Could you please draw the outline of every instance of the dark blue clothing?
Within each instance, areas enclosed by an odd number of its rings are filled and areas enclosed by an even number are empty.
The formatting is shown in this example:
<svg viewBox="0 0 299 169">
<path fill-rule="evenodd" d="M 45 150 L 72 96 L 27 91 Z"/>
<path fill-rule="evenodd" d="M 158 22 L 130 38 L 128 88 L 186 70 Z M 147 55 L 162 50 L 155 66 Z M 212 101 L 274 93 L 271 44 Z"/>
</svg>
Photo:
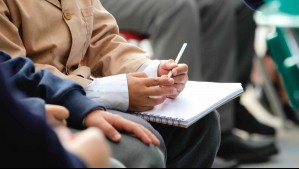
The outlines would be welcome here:
<svg viewBox="0 0 299 169">
<path fill-rule="evenodd" d="M 262 6 L 264 4 L 264 0 L 244 0 L 247 5 L 251 8 L 255 10 Z"/>
<path fill-rule="evenodd" d="M 4 82 L 8 81 L 13 84 L 27 97 L 35 97 L 43 99 L 47 104 L 51 104 L 60 105 L 66 107 L 70 112 L 70 116 L 68 122 L 69 127 L 77 129 L 84 129 L 83 121 L 87 114 L 93 110 L 98 109 L 106 110 L 103 106 L 85 97 L 85 93 L 84 89 L 80 86 L 70 81 L 62 79 L 45 70 L 35 72 L 35 68 L 33 63 L 29 60 L 23 57 L 12 59 L 6 54 L 0 51 L 0 67 L 5 71 L 11 72 L 11 74 Z"/>
<path fill-rule="evenodd" d="M 45 103 L 43 100 L 35 98 L 28 99 L 28 95 L 37 96 L 47 99 L 48 102 L 56 103 L 55 98 L 60 99 L 59 103 L 65 103 L 65 101 L 60 100 L 72 96 L 78 96 L 77 92 L 70 92 L 75 91 L 76 86 L 68 82 L 61 81 L 44 71 L 34 74 L 31 63 L 24 59 L 8 60 L 9 58 L 2 53 L 0 53 L 0 129 L 1 133 L 0 146 L 0 167 L 36 167 L 50 168 L 65 167 L 69 168 L 78 167 L 86 167 L 84 163 L 78 158 L 65 150 L 60 143 L 55 133 L 46 122 Z M 42 77 L 51 77 L 52 81 L 52 86 L 47 86 Z M 66 83 L 59 85 L 59 89 L 53 82 Z M 28 91 L 24 93 L 17 89 L 27 89 Z M 68 92 L 60 91 L 63 89 L 68 89 Z M 66 87 L 70 85 L 72 86 L 73 90 Z M 73 100 L 66 104 L 70 105 Z M 11 69 L 10 68 L 11 65 L 15 65 Z M 82 94 L 80 89 L 78 93 Z M 13 82 L 18 81 L 18 83 Z"/>
</svg>

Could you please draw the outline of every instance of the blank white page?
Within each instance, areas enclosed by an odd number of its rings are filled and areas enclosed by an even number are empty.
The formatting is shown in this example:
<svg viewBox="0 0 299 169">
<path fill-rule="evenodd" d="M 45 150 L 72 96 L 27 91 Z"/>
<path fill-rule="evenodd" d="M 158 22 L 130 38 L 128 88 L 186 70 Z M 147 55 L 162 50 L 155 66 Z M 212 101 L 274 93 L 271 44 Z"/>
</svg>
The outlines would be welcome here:
<svg viewBox="0 0 299 169">
<path fill-rule="evenodd" d="M 219 83 L 197 82 L 189 81 L 186 86 L 185 90 L 174 100 L 168 99 L 162 104 L 155 107 L 153 110 L 142 113 L 141 114 L 155 117 L 157 116 L 165 118 L 165 117 L 173 119 L 179 119 L 182 121 L 179 127 L 188 127 L 211 112 L 228 102 L 237 97 L 240 96 L 243 91 L 242 85 L 237 83 Z"/>
</svg>

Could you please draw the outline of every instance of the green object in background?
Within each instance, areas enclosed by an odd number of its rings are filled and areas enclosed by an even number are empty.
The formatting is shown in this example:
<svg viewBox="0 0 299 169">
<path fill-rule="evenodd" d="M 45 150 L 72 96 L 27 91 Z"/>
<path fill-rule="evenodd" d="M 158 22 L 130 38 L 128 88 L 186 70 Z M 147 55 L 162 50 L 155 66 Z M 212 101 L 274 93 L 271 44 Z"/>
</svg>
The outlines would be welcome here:
<svg viewBox="0 0 299 169">
<path fill-rule="evenodd" d="M 271 35 L 268 40 L 268 45 L 271 52 L 271 54 L 275 62 L 277 69 L 281 76 L 284 84 L 288 93 L 293 108 L 299 110 L 299 56 L 297 52 L 296 53 L 299 47 L 297 42 L 297 46 L 292 46 L 295 44 L 290 44 L 288 37 L 293 36 L 297 36 L 297 32 L 293 32 L 292 30 L 288 30 L 280 28 L 278 28 L 275 34 Z"/>
<path fill-rule="evenodd" d="M 299 15 L 299 9 L 298 11 L 299 4 L 299 0 L 264 0 L 269 4 L 274 3 L 279 4 L 279 8 L 278 6 L 279 11 L 281 11 L 281 12 L 293 15 Z"/>
<path fill-rule="evenodd" d="M 256 22 L 260 25 L 274 26 L 279 27 L 286 27 L 290 28 L 290 27 L 294 28 L 295 27 L 299 28 L 299 0 L 265 0 L 266 4 L 258 10 L 261 11 L 256 13 L 255 18 Z"/>
<path fill-rule="evenodd" d="M 271 27 L 275 27 L 276 29 L 275 33 L 272 33 L 268 38 L 268 46 L 277 68 L 278 72 L 279 72 L 287 91 L 292 105 L 294 109 L 299 110 L 299 0 L 263 0 L 266 2 L 259 10 L 255 15 L 255 19 L 258 25 L 263 26 Z"/>
</svg>

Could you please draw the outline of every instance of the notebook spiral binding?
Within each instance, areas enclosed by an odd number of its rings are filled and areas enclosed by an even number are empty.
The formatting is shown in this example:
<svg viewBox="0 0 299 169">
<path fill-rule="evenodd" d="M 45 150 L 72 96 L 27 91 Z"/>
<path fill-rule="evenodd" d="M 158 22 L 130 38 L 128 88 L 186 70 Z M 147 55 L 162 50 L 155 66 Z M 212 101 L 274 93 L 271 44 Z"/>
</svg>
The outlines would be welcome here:
<svg viewBox="0 0 299 169">
<path fill-rule="evenodd" d="M 151 114 L 147 114 L 143 113 L 144 114 L 138 113 L 136 115 L 147 121 L 161 124 L 169 125 L 171 126 L 182 127 L 182 122 L 183 124 L 184 119 L 175 118 L 171 118 L 163 116 L 155 115 Z"/>
</svg>

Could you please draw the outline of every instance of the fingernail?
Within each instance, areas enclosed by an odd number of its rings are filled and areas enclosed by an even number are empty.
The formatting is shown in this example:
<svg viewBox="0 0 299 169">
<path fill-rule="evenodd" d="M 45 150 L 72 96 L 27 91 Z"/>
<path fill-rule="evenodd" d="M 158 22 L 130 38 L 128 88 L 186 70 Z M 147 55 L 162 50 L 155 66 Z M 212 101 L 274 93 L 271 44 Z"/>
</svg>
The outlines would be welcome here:
<svg viewBox="0 0 299 169">
<path fill-rule="evenodd" d="M 160 141 L 156 138 L 155 137 L 155 142 L 159 145 L 160 145 Z"/>
<path fill-rule="evenodd" d="M 172 72 L 173 76 L 177 76 L 177 70 L 173 70 Z"/>
<path fill-rule="evenodd" d="M 170 78 L 169 77 L 168 82 L 172 84 L 173 82 L 174 84 L 174 79 Z"/>
<path fill-rule="evenodd" d="M 171 63 L 170 66 L 173 67 L 178 65 L 175 63 Z"/>
<path fill-rule="evenodd" d="M 114 135 L 112 139 L 114 140 L 112 141 L 117 141 L 121 139 L 121 135 L 119 134 L 115 134 L 117 135 Z"/>
</svg>

